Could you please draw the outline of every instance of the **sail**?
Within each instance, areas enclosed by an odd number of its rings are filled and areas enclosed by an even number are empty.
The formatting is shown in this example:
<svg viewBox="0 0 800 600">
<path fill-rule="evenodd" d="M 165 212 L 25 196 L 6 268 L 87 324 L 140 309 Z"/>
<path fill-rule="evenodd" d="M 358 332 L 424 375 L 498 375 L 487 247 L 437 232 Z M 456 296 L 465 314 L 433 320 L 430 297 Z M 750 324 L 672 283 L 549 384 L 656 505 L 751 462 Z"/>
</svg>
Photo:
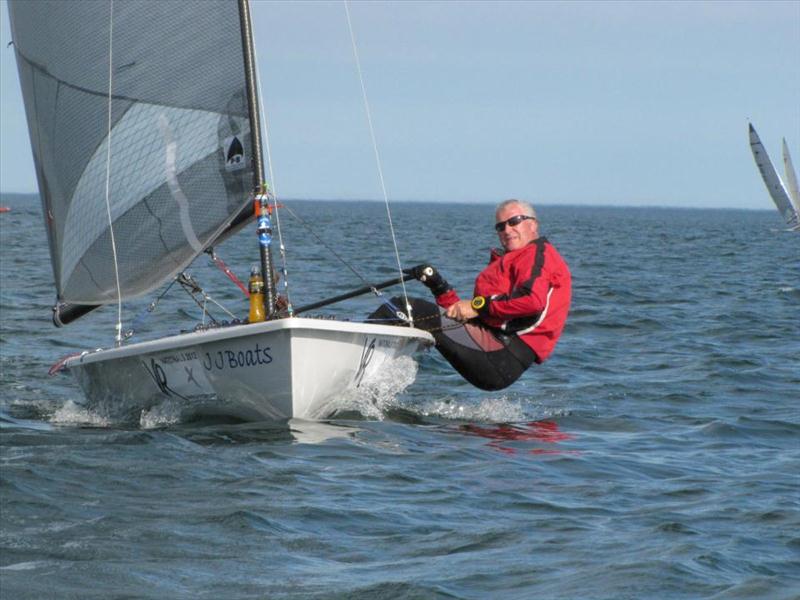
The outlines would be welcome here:
<svg viewBox="0 0 800 600">
<path fill-rule="evenodd" d="M 217 237 L 244 208 L 254 187 L 251 125 L 240 18 L 241 4 L 227 0 L 154 2 L 149 0 L 75 0 L 69 1 L 9 0 L 10 21 L 45 219 L 58 299 L 68 303 L 103 304 L 118 300 L 116 262 L 122 299 L 145 294 L 182 270 Z"/>
<path fill-rule="evenodd" d="M 750 143 L 754 158 L 768 190 L 779 212 L 787 223 L 793 228 L 800 228 L 800 216 L 793 206 L 786 189 L 770 160 L 763 145 L 752 124 L 749 124 L 749 131 Z"/>
<path fill-rule="evenodd" d="M 798 192 L 798 184 L 795 171 L 791 159 L 787 144 L 785 139 L 783 139 L 782 143 L 785 179 L 787 190 L 796 212 L 800 214 L 800 192 Z"/>
</svg>

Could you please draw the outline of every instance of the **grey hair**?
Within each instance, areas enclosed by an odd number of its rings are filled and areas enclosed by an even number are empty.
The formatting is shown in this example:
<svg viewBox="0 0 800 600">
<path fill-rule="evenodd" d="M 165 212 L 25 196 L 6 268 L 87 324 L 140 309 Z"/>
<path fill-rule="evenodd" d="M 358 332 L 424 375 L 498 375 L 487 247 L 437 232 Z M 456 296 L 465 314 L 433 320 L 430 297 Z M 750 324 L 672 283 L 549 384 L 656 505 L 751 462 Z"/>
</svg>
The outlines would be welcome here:
<svg viewBox="0 0 800 600">
<path fill-rule="evenodd" d="M 515 199 L 508 199 L 498 204 L 496 208 L 495 213 L 497 213 L 503 209 L 510 205 L 515 204 L 519 206 L 523 209 L 523 213 L 536 219 L 537 217 L 535 210 L 532 205 L 528 202 L 523 200 Z"/>
</svg>

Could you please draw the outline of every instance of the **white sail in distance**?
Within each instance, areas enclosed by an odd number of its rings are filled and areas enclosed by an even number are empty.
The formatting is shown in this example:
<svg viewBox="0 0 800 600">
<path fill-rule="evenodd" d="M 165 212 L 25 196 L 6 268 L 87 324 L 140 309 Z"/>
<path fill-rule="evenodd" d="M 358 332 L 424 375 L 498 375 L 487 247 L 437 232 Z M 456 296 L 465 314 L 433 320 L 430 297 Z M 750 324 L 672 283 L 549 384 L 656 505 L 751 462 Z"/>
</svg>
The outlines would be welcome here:
<svg viewBox="0 0 800 600">
<path fill-rule="evenodd" d="M 749 123 L 749 132 L 750 144 L 756 164 L 767 188 L 779 212 L 789 226 L 794 230 L 800 230 L 800 215 L 791 200 L 787 188 L 776 171 L 760 139 L 753 126 Z"/>
<path fill-rule="evenodd" d="M 787 190 L 796 212 L 800 213 L 800 194 L 798 191 L 798 184 L 796 174 L 791 159 L 785 137 L 783 140 L 783 153 L 785 180 Z"/>
</svg>

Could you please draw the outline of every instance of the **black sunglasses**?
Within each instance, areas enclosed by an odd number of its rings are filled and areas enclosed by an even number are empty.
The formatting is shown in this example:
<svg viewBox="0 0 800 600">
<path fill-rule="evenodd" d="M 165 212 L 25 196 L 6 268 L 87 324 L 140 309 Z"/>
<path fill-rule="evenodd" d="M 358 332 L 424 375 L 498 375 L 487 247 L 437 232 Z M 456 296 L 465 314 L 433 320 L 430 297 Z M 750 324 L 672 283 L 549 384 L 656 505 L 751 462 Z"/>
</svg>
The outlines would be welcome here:
<svg viewBox="0 0 800 600">
<path fill-rule="evenodd" d="M 505 228 L 506 224 L 514 227 L 518 225 L 522 222 L 526 220 L 535 220 L 535 217 L 530 216 L 526 215 L 517 215 L 504 221 L 496 223 L 494 227 L 497 232 L 502 232 Z"/>
</svg>

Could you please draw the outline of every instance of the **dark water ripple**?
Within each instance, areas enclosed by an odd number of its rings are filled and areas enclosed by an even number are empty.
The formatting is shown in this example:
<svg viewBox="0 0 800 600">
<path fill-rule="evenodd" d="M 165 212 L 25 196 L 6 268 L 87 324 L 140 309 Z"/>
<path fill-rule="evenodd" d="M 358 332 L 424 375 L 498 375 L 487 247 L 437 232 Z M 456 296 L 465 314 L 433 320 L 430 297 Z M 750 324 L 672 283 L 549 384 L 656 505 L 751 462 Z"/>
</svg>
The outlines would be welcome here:
<svg viewBox="0 0 800 600">
<path fill-rule="evenodd" d="M 50 327 L 51 277 L 38 206 L 26 198 L 3 198 L 13 209 L 0 217 L 0 597 L 7 598 L 799 598 L 800 579 L 800 236 L 783 232 L 774 212 L 540 207 L 546 233 L 568 259 L 574 275 L 574 307 L 555 356 L 504 393 L 484 394 L 465 384 L 436 353 L 421 357 L 415 384 L 398 394 L 414 366 L 402 364 L 365 397 L 343 399 L 338 419 L 325 423 L 182 423 L 171 406 L 159 407 L 133 425 L 81 410 L 79 390 L 67 379 L 45 375 L 57 358 L 82 347 L 109 346 L 115 312 L 108 309 L 62 331 Z M 464 205 L 400 204 L 393 214 L 405 262 L 431 261 L 465 293 L 492 243 L 490 207 Z M 392 251 L 379 203 L 295 203 L 292 207 L 360 271 L 379 280 L 393 275 Z M 331 253 L 286 216 L 290 281 L 299 305 L 363 283 L 330 257 Z M 199 316 L 192 304 L 169 296 L 139 334 L 144 339 L 185 326 L 176 315 Z M 192 273 L 216 291 L 215 298 L 242 313 L 246 305 L 224 276 L 202 263 Z M 221 248 L 223 258 L 243 275 L 252 256 L 252 232 L 245 232 Z M 366 297 L 331 309 L 331 314 L 366 314 L 376 303 Z M 147 303 L 144 299 L 125 308 L 135 316 Z"/>
</svg>

